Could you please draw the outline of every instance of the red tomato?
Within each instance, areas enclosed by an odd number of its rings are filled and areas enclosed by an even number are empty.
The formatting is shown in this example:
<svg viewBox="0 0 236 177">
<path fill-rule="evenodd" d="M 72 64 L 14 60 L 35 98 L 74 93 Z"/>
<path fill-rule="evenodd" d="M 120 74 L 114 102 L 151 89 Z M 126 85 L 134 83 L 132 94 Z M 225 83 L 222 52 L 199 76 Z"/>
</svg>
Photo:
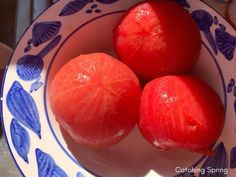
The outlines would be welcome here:
<svg viewBox="0 0 236 177">
<path fill-rule="evenodd" d="M 139 76 L 144 79 L 148 80 L 156 78 L 158 76 L 183 73 L 191 70 L 197 61 L 200 53 L 201 43 L 201 39 L 199 30 L 189 13 L 175 2 L 168 0 L 156 0 L 154 1 L 150 1 L 139 3 L 128 11 L 114 31 L 114 45 L 119 58 L 125 63 Z"/>
<path fill-rule="evenodd" d="M 139 125 L 141 131 L 145 139 L 159 149 L 168 150 L 175 148 L 184 148 L 203 153 L 207 153 L 211 152 L 211 146 L 219 137 L 223 128 L 225 119 L 224 116 L 224 108 L 220 98 L 214 90 L 204 82 L 194 77 L 188 76 L 164 76 L 156 79 L 150 82 L 145 86 L 141 99 L 141 109 L 140 107 L 141 115 Z"/>
<path fill-rule="evenodd" d="M 77 142 L 92 147 L 105 147 L 117 143 L 125 137 L 132 129 L 138 121 L 141 91 L 138 79 L 134 73 L 124 64 L 108 55 L 100 53 L 93 53 L 95 54 L 82 55 L 70 61 L 61 68 L 55 76 L 51 84 L 50 91 L 50 101 L 52 110 L 57 120 L 60 124 Z"/>
</svg>

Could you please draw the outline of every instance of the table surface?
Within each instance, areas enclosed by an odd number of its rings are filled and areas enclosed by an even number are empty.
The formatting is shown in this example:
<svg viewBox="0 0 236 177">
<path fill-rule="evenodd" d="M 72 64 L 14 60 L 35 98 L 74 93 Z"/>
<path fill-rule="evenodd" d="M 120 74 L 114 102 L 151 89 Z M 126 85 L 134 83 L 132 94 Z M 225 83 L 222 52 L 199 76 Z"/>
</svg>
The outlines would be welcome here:
<svg viewBox="0 0 236 177">
<path fill-rule="evenodd" d="M 0 129 L 0 172 L 0 177 L 19 177 L 21 176 L 14 163 L 9 152 L 4 136 L 2 133 L 1 127 Z M 217 2 L 213 0 L 203 0 L 219 12 L 224 16 L 225 14 L 226 4 Z M 20 36 L 26 26 L 28 25 L 29 21 L 21 26 L 15 27 L 18 28 L 18 32 L 17 30 L 14 35 L 12 34 L 10 35 L 8 29 L 8 35 L 14 36 L 15 40 L 19 39 L 18 38 L 18 36 Z M 7 42 L 10 46 L 14 47 L 14 43 L 12 42 L 14 37 L 10 38 L 5 41 L 6 44 Z M 38 14 L 43 10 L 41 6 L 41 8 L 40 11 L 37 11 L 37 14 L 34 14 L 34 17 Z M 8 28 L 10 29 L 10 33 L 13 33 L 12 28 Z M 21 14 L 24 19 L 25 14 Z M 0 20 L 2 14 L 0 12 Z M 16 10 L 14 9 L 9 9 L 12 10 Z M 4 0 L 0 0 L 0 2 L 2 1 Z M 22 0 L 19 2 L 23 2 Z M 3 41 L 0 42 L 5 42 Z M 39 0 L 41 1 L 43 0 Z"/>
</svg>

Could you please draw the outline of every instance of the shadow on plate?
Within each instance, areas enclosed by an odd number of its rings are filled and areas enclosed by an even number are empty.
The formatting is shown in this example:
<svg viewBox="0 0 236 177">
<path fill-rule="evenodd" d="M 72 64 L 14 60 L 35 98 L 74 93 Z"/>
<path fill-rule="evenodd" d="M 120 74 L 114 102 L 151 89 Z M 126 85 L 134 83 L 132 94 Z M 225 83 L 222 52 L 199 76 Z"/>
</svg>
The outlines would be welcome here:
<svg viewBox="0 0 236 177">
<path fill-rule="evenodd" d="M 122 141 L 116 145 L 107 148 L 99 149 L 94 149 L 86 147 L 75 142 L 65 130 L 61 127 L 60 129 L 69 150 L 74 157 L 82 166 L 98 176 L 108 177 L 112 176 L 113 177 L 142 177 L 148 174 L 152 174 L 164 176 L 172 176 L 176 175 L 175 170 L 176 167 L 187 167 L 191 165 L 197 161 L 201 156 L 201 155 L 184 150 L 175 150 L 167 152 L 163 152 L 158 150 L 143 139 L 137 127 Z"/>
</svg>

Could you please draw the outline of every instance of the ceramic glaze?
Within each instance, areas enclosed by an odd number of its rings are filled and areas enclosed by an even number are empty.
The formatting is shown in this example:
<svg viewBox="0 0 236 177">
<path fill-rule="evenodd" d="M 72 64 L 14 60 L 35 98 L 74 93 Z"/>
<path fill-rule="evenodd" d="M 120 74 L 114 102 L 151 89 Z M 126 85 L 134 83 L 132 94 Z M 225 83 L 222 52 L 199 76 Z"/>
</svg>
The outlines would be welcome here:
<svg viewBox="0 0 236 177">
<path fill-rule="evenodd" d="M 199 168 L 206 169 L 207 167 L 228 169 L 229 177 L 236 177 L 236 171 L 232 169 L 236 168 L 235 151 L 235 141 L 236 87 L 235 82 L 236 74 L 235 70 L 236 62 L 235 50 L 236 32 L 219 14 L 201 1 L 191 0 L 176 0 L 180 5 L 187 9 L 195 20 L 201 32 L 202 38 L 202 49 L 200 59 L 196 67 L 196 73 L 209 83 L 219 94 L 225 105 L 226 119 L 225 129 L 213 148 L 216 156 L 206 157 L 180 151 L 164 153 L 153 149 L 141 139 L 139 132 L 134 130 L 127 139 L 115 146 L 108 149 L 96 150 L 87 149 L 74 143 L 67 134 L 61 130 L 54 117 L 49 106 L 47 93 L 52 77 L 60 67 L 70 59 L 84 53 L 105 52 L 114 55 L 114 51 L 112 47 L 112 30 L 126 10 L 141 0 L 69 0 L 56 2 L 38 18 L 34 22 L 23 35 L 13 54 L 8 68 L 4 77 L 2 89 L 2 123 L 8 145 L 13 158 L 22 175 L 27 177 L 36 176 L 42 177 L 46 176 L 75 177 L 107 176 L 118 177 L 168 177 L 172 176 L 199 177 L 226 177 L 224 173 L 207 174 L 179 172 L 174 169 L 178 166 L 189 168 Z"/>
</svg>

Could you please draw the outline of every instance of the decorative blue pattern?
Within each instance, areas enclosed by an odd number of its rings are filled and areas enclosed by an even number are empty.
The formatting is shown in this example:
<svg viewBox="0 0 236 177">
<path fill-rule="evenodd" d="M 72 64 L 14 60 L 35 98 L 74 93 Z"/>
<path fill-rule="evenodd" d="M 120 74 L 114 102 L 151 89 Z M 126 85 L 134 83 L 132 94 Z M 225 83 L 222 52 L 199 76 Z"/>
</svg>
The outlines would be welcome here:
<svg viewBox="0 0 236 177">
<path fill-rule="evenodd" d="M 59 14 L 59 16 L 67 16 L 72 15 L 78 12 L 84 8 L 87 4 L 95 2 L 93 1 L 95 0 L 74 0 L 66 4 L 66 6 L 64 7 L 63 8 Z M 94 12 L 97 13 L 101 13 L 101 9 L 97 9 L 98 7 L 98 5 L 97 4 L 92 4 L 90 7 L 90 9 L 88 9 L 84 12 L 90 14 Z M 112 4 L 118 1 L 119 0 L 97 0 L 95 1 L 99 3 L 102 4 Z"/>
<path fill-rule="evenodd" d="M 234 87 L 233 94 L 235 98 L 236 96 L 236 87 Z"/>
<path fill-rule="evenodd" d="M 93 4 L 91 7 L 91 9 L 86 10 L 86 14 L 87 13 L 89 14 L 94 12 L 97 13 L 101 13 L 101 9 L 97 9 L 97 7 L 95 7 L 96 4 Z M 93 6 L 93 5 L 94 5 L 95 6 Z"/>
<path fill-rule="evenodd" d="M 57 177 L 65 177 L 68 175 L 62 169 L 55 164 L 53 157 L 37 148 L 35 151 L 37 160 L 38 168 L 38 175 L 43 177 L 45 176 L 50 177 L 48 176 Z M 36 79 L 36 81 L 32 84 L 30 88 L 30 92 L 37 90 L 43 85 L 43 82 L 40 82 L 40 75 L 44 64 L 42 60 L 44 58 L 42 57 L 41 56 L 42 65 L 41 67 L 40 63 L 36 63 L 39 61 L 33 59 L 30 57 L 39 57 L 41 53 L 45 53 L 45 55 L 49 52 L 45 52 L 41 51 L 37 56 L 27 55 L 32 59 L 28 59 L 32 61 L 28 63 L 25 60 L 26 69 L 21 72 L 28 73 L 28 77 L 24 77 L 29 79 L 30 80 L 25 79 L 19 75 L 17 70 L 17 72 L 18 76 L 23 80 L 28 81 Z M 41 28 L 41 29 L 38 27 L 33 28 L 32 35 L 32 39 L 28 40 L 27 45 L 28 45 L 25 49 L 26 53 L 30 51 L 31 50 L 31 46 L 29 45 L 33 44 L 36 47 L 42 44 L 43 43 L 48 41 L 55 37 L 60 30 L 61 26 L 61 23 L 58 30 L 59 31 L 57 31 L 55 26 L 54 25 L 55 28 L 51 28 L 52 31 L 50 31 L 50 28 L 47 35 L 43 36 L 45 33 L 43 33 L 37 37 L 37 36 L 33 33 L 37 31 L 37 28 L 39 33 L 46 29 L 46 24 L 43 28 L 43 22 Z M 69 3 L 64 8 L 65 11 L 61 10 L 60 15 L 60 16 L 64 16 L 71 15 L 81 10 L 82 9 L 89 3 L 95 2 L 95 0 L 74 0 Z M 27 145 L 28 144 L 22 144 L 21 146 L 19 139 L 25 136 L 24 134 L 25 132 L 28 136 L 28 133 L 22 126 L 23 130 L 17 126 L 21 126 L 16 119 L 13 119 L 12 122 L 15 121 L 14 126 L 14 127 L 10 129 L 17 129 L 17 131 L 15 130 L 11 130 L 11 136 L 16 135 L 16 137 L 18 137 L 17 135 L 20 134 L 19 138 L 16 138 L 15 138 L 20 145 L 16 146 L 18 147 L 25 148 L 26 150 L 22 149 L 21 148 L 21 153 L 24 154 L 27 150 Z M 18 93 L 14 94 L 11 98 L 13 100 L 17 98 L 22 96 L 27 103 L 28 96 L 32 96 L 26 92 L 20 84 L 16 81 L 17 83 L 14 82 L 8 94 L 9 94 L 12 89 L 12 88 L 15 83 L 15 88 L 19 88 Z M 210 30 L 211 25 L 210 24 L 209 31 L 205 28 L 203 28 L 202 33 L 203 31 L 212 48 L 216 55 L 218 53 L 215 39 L 214 39 L 212 34 Z M 98 9 L 98 5 L 96 4 L 91 4 L 90 9 L 84 11 L 87 13 L 101 13 L 101 9 Z M 119 0 L 96 0 L 96 2 L 103 4 L 111 4 Z M 182 6 L 188 8 L 190 7 L 187 1 L 185 0 L 175 0 Z M 232 80 L 231 84 L 232 86 L 227 88 L 227 89 L 229 93 L 233 92 L 235 96 L 236 94 L 236 86 L 235 88 Z M 188 173 L 186 173 L 181 176 L 185 177 L 195 177 L 194 174 Z M 218 145 L 215 151 L 219 154 L 217 148 L 222 149 L 224 155 L 225 149 L 223 144 L 222 142 L 223 148 Z M 221 24 L 219 24 L 220 30 L 225 31 L 226 31 L 225 26 Z M 84 177 L 84 175 L 80 172 L 79 172 L 75 175 L 78 177 Z M 27 65 L 34 66 L 31 68 L 33 68 L 32 72 L 29 70 L 27 70 Z M 212 174 L 214 175 L 207 175 L 207 177 L 214 176 L 218 177 L 216 176 L 222 177 L 226 175 L 221 176 L 217 174 Z M 216 20 L 214 17 L 214 24 L 218 26 L 218 20 L 216 16 Z M 27 109 L 23 109 L 22 112 L 24 112 L 28 114 L 32 114 L 32 112 L 27 112 Z M 234 103 L 235 111 L 236 113 L 236 99 Z M 23 156 L 23 154 L 22 156 L 18 153 L 24 160 L 28 163 L 28 160 L 26 161 Z M 231 157 L 232 162 L 230 163 L 234 164 L 236 162 L 233 162 L 233 158 Z M 21 122 L 23 124 L 32 130 L 33 129 Z M 77 7 L 73 8 L 72 6 L 76 5 L 77 2 Z M 19 103 L 16 101 L 17 103 L 13 103 L 18 106 Z M 40 132 L 39 130 L 38 136 L 40 137 Z M 231 153 L 236 154 L 234 153 L 232 148 Z M 33 130 L 36 134 L 38 132 L 34 130 Z M 218 163 L 220 161 L 214 160 Z M 83 3 L 87 3 L 84 6 Z M 8 106 L 9 111 L 12 113 L 9 108 Z M 14 141 L 13 144 L 15 148 L 16 148 L 14 144 Z M 13 107 L 15 106 L 11 103 Z M 226 160 L 227 158 L 227 153 L 226 155 Z M 199 27 L 201 26 L 198 23 Z M 214 44 L 211 42 L 214 41 Z M 31 98 L 33 101 L 34 102 L 33 98 Z M 36 62 L 35 64 L 32 62 Z M 16 114 L 20 114 L 22 113 L 18 113 Z M 17 149 L 15 150 L 18 152 Z M 222 154 L 221 151 L 220 154 Z M 64 15 L 62 14 L 65 13 Z M 59 43 L 60 39 L 58 42 Z M 220 49 L 219 50 L 221 53 Z M 33 78 L 31 79 L 28 78 Z M 27 99 L 24 98 L 26 97 Z M 38 112 L 37 108 L 36 109 Z M 27 159 L 27 154 L 26 157 Z"/>
<path fill-rule="evenodd" d="M 213 21 L 215 25 L 218 25 L 219 21 L 217 16 L 214 16 L 214 20 Z"/>
<path fill-rule="evenodd" d="M 213 19 L 212 15 L 207 12 L 208 11 L 201 10 L 197 10 L 191 13 L 192 17 L 197 24 L 199 28 L 204 34 L 206 38 L 211 46 L 216 56 L 218 53 L 216 43 L 214 38 L 210 29 L 213 24 Z"/>
<path fill-rule="evenodd" d="M 236 147 L 234 147 L 231 149 L 230 156 L 230 168 L 232 169 L 236 168 Z"/>
<path fill-rule="evenodd" d="M 77 177 L 86 177 L 80 172 L 78 172 L 76 176 Z"/>
<path fill-rule="evenodd" d="M 17 65 L 16 68 L 18 76 L 23 80 L 28 81 L 36 79 L 39 77 L 43 68 L 44 62 L 43 64 L 43 59 L 53 48 L 57 46 L 60 41 L 61 37 L 61 35 L 59 35 L 53 39 L 42 51 L 37 54 L 39 55 L 26 55 L 21 58 L 17 61 Z"/>
<path fill-rule="evenodd" d="M 230 81 L 230 85 L 233 86 L 235 86 L 235 80 L 232 78 Z"/>
<path fill-rule="evenodd" d="M 43 84 L 43 82 L 35 82 L 31 85 L 30 90 L 31 94 L 33 91 L 37 91 Z"/>
<path fill-rule="evenodd" d="M 186 1 L 188 0 L 175 0 L 177 3 L 183 7 L 188 8 L 190 8 L 190 6 L 188 2 Z"/>
<path fill-rule="evenodd" d="M 10 125 L 10 129 L 11 137 L 13 144 L 14 147 L 20 157 L 27 163 L 28 163 L 28 159 L 27 154 L 28 156 L 30 145 L 30 140 L 28 132 L 19 124 L 17 120 L 13 118 Z"/>
<path fill-rule="evenodd" d="M 90 14 L 91 13 L 94 11 L 92 9 L 88 9 L 87 11 L 86 9 L 86 13 Z"/>
<path fill-rule="evenodd" d="M 39 120 L 39 115 L 38 110 L 36 106 L 35 102 L 31 95 L 27 92 L 26 92 L 18 81 L 14 81 L 7 95 L 6 100 L 7 106 L 11 114 L 21 123 L 33 131 L 37 134 L 40 139 L 41 137 L 41 126 Z"/>
<path fill-rule="evenodd" d="M 95 0 L 98 2 L 104 4 L 111 4 L 117 2 L 119 0 Z"/>
<path fill-rule="evenodd" d="M 235 115 L 236 113 L 236 98 L 234 101 L 234 105 Z"/>
<path fill-rule="evenodd" d="M 36 81 L 31 85 L 30 89 L 30 93 L 34 92 L 32 91 L 37 91 L 43 84 L 43 82 L 40 82 L 41 77 L 40 75 L 37 79 L 36 77 Z"/>
<path fill-rule="evenodd" d="M 229 60 L 229 61 L 233 59 L 236 43 L 236 37 L 232 35 L 225 31 L 225 26 L 224 28 L 221 24 L 221 28 L 216 29 L 215 31 L 217 44 L 220 52 L 222 53 L 227 60 Z"/>
<path fill-rule="evenodd" d="M 99 6 L 96 4 L 92 4 L 90 8 L 93 9 L 95 9 Z"/>
<path fill-rule="evenodd" d="M 49 21 L 47 22 L 43 22 L 35 23 L 32 32 L 32 41 L 33 45 L 37 47 L 38 46 L 52 39 L 57 35 L 60 30 L 62 25 L 60 21 Z"/>
<path fill-rule="evenodd" d="M 31 45 L 32 43 L 32 39 L 30 39 L 27 41 L 27 45 Z"/>
<path fill-rule="evenodd" d="M 63 170 L 57 165 L 56 164 L 53 158 L 48 154 L 37 148 L 36 149 L 35 151 L 36 155 L 38 170 L 38 176 L 41 177 L 68 177 L 64 170 Z"/>
<path fill-rule="evenodd" d="M 226 27 L 222 24 L 219 24 L 220 29 L 224 31 L 226 31 Z"/>
<path fill-rule="evenodd" d="M 95 9 L 95 11 L 93 12 L 97 13 L 101 13 L 101 10 L 99 9 Z"/>
<path fill-rule="evenodd" d="M 29 44 L 26 48 L 25 46 L 24 52 L 26 53 L 30 51 L 31 50 L 31 46 Z"/>
<path fill-rule="evenodd" d="M 19 77 L 23 80 L 28 81 L 33 80 L 40 76 L 40 74 L 43 68 L 44 63 L 43 62 L 42 58 L 39 56 L 30 55 L 26 55 L 19 59 L 17 62 L 16 70 Z"/>
<path fill-rule="evenodd" d="M 63 8 L 59 14 L 59 16 L 68 16 L 78 12 L 82 9 L 88 4 L 94 1 L 92 0 L 73 0 L 66 4 L 65 8 L 64 6 Z"/>
<path fill-rule="evenodd" d="M 227 92 L 230 93 L 232 92 L 235 87 L 235 80 L 232 78 L 229 83 L 227 87 Z"/>
<path fill-rule="evenodd" d="M 232 78 L 228 84 L 227 88 L 227 92 L 229 93 L 233 92 L 233 96 L 235 97 L 234 106 L 235 114 L 236 112 L 236 92 L 235 79 Z"/>
<path fill-rule="evenodd" d="M 214 155 L 212 157 L 208 157 L 205 161 L 202 167 L 202 169 L 205 169 L 206 173 L 201 173 L 200 172 L 199 177 L 225 177 L 227 176 L 226 171 L 228 168 L 228 156 L 224 145 L 223 142 L 222 142 L 218 144 L 214 150 Z M 219 171 L 217 171 L 214 173 L 209 171 L 209 167 L 211 169 L 223 169 Z"/>
</svg>

